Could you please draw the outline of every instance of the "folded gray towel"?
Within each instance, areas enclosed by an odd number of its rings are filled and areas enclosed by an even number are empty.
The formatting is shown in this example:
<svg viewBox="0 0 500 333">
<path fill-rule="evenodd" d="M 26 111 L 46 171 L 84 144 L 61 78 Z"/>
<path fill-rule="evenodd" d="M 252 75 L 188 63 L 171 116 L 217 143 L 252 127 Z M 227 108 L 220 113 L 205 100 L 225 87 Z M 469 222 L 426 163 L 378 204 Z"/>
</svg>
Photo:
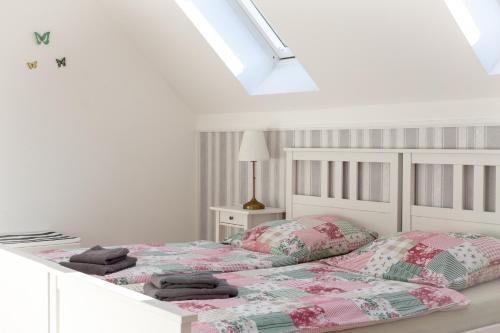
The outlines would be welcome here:
<svg viewBox="0 0 500 333">
<path fill-rule="evenodd" d="M 226 295 L 197 295 L 195 296 L 181 296 L 173 298 L 167 299 L 159 299 L 159 300 L 167 302 L 181 301 L 196 300 L 204 300 L 223 299 L 227 299 L 231 297 L 232 296 Z"/>
<path fill-rule="evenodd" d="M 167 272 L 160 274 L 152 274 L 151 282 L 156 288 L 163 289 L 195 288 L 200 289 L 212 289 L 217 287 L 220 283 L 220 279 L 215 278 L 212 273 L 206 272 L 197 272 L 184 274 L 177 272 Z"/>
<path fill-rule="evenodd" d="M 98 246 L 93 247 L 86 251 L 80 254 L 74 255 L 70 258 L 70 262 L 81 263 L 93 264 L 104 265 L 109 265 L 117 263 L 124 260 L 129 252 L 129 250 L 125 248 L 120 248 L 106 249 L 98 245 Z"/>
<path fill-rule="evenodd" d="M 85 263 L 69 262 L 61 262 L 60 265 L 86 274 L 103 276 L 109 274 L 117 272 L 135 266 L 137 261 L 137 258 L 127 256 L 124 260 L 113 264 L 107 265 L 102 265 Z"/>
<path fill-rule="evenodd" d="M 223 299 L 238 296 L 238 289 L 227 284 L 227 280 L 220 280 L 219 284 L 216 288 L 208 289 L 185 288 L 173 289 L 162 289 L 155 287 L 152 283 L 144 284 L 144 294 L 162 301 L 175 301 L 194 300 L 217 299 Z"/>
</svg>

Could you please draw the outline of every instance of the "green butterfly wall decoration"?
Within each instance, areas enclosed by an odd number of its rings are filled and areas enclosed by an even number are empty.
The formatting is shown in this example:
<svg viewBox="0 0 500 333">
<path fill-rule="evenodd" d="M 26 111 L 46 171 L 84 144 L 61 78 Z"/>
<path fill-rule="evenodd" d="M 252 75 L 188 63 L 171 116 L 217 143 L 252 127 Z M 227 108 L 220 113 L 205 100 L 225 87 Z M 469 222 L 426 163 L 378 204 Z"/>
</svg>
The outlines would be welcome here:
<svg viewBox="0 0 500 333">
<path fill-rule="evenodd" d="M 64 57 L 60 59 L 57 59 L 56 57 L 56 62 L 58 66 L 58 68 L 65 67 L 66 67 L 66 58 Z"/>
<path fill-rule="evenodd" d="M 38 65 L 37 61 L 33 61 L 35 62 L 29 62 L 28 61 L 27 66 L 30 70 L 37 69 L 37 65 Z"/>
<path fill-rule="evenodd" d="M 50 32 L 46 32 L 42 34 L 38 33 L 39 32 L 34 32 L 35 39 L 38 45 L 41 45 L 42 43 L 46 45 L 48 45 L 50 41 Z"/>
</svg>

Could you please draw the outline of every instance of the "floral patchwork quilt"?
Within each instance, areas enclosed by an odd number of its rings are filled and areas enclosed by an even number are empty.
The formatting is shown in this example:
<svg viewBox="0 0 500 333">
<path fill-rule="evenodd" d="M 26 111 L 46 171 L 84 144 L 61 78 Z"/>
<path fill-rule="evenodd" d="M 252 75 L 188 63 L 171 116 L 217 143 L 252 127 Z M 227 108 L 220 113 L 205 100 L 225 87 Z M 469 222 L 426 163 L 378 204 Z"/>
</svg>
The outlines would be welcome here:
<svg viewBox="0 0 500 333">
<path fill-rule="evenodd" d="M 173 302 L 179 307 L 198 314 L 198 321 L 192 324 L 192 332 L 199 333 L 307 332 L 319 332 L 334 331 L 357 327 L 366 326 L 423 315 L 438 311 L 446 311 L 465 307 L 469 302 L 463 295 L 454 290 L 410 283 L 386 280 L 354 273 L 320 263 L 307 263 L 287 267 L 216 274 L 217 277 L 226 279 L 230 284 L 239 287 L 239 296 L 235 298 L 214 300 Z"/>
<path fill-rule="evenodd" d="M 290 256 L 269 254 L 254 252 L 240 248 L 208 241 L 197 241 L 188 243 L 172 243 L 157 246 L 141 244 L 124 246 L 130 250 L 129 255 L 138 258 L 136 266 L 119 272 L 100 277 L 109 282 L 120 285 L 143 283 L 149 282 L 152 274 L 168 271 L 180 271 L 184 272 L 197 271 L 230 272 L 294 265 L 298 263 L 296 258 Z M 57 263 L 69 260 L 72 255 L 82 252 L 86 249 L 72 249 L 70 250 L 51 250 L 40 252 L 38 256 Z"/>
</svg>

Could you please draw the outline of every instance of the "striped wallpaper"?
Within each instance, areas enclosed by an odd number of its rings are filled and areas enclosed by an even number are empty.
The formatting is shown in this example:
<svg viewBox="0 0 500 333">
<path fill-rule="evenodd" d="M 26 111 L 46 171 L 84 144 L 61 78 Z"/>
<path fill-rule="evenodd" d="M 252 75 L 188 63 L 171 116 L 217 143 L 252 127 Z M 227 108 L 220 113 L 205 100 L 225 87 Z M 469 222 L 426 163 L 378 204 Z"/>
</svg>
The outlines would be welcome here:
<svg viewBox="0 0 500 333">
<path fill-rule="evenodd" d="M 393 129 L 358 129 L 267 131 L 266 136 L 271 157 L 269 161 L 257 163 L 257 198 L 269 207 L 285 207 L 285 156 L 283 148 L 288 147 L 372 148 L 391 148 L 500 149 L 500 126 L 484 127 L 409 128 Z M 215 231 L 213 213 L 208 210 L 210 206 L 241 204 L 247 201 L 251 194 L 251 171 L 247 163 L 237 161 L 242 132 L 201 132 L 200 137 L 200 158 L 199 209 L 201 238 L 213 240 Z M 448 165 L 418 165 L 417 170 L 417 187 L 416 200 L 419 205 L 443 207 L 451 207 L 453 199 L 450 186 L 453 175 L 452 167 Z M 387 201 L 389 196 L 388 189 L 388 166 L 378 163 L 360 164 L 360 200 Z M 316 162 L 302 162 L 297 165 L 296 185 L 298 194 L 318 195 L 320 191 L 320 165 Z M 467 188 L 472 188 L 472 168 L 466 168 L 465 184 L 466 184 L 465 207 L 472 207 L 472 192 Z M 487 186 L 486 210 L 494 210 L 494 189 Z M 488 184 L 495 173 L 487 169 Z"/>
</svg>

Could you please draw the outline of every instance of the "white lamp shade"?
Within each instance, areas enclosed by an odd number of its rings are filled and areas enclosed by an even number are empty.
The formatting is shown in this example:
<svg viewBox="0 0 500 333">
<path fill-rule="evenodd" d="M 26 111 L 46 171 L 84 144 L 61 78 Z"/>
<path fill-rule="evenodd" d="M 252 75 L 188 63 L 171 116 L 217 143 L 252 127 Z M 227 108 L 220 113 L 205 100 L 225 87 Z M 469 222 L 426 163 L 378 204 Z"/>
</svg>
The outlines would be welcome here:
<svg viewBox="0 0 500 333">
<path fill-rule="evenodd" d="M 245 131 L 243 137 L 239 153 L 239 161 L 260 161 L 267 160 L 270 158 L 267 145 L 263 131 Z"/>
</svg>

